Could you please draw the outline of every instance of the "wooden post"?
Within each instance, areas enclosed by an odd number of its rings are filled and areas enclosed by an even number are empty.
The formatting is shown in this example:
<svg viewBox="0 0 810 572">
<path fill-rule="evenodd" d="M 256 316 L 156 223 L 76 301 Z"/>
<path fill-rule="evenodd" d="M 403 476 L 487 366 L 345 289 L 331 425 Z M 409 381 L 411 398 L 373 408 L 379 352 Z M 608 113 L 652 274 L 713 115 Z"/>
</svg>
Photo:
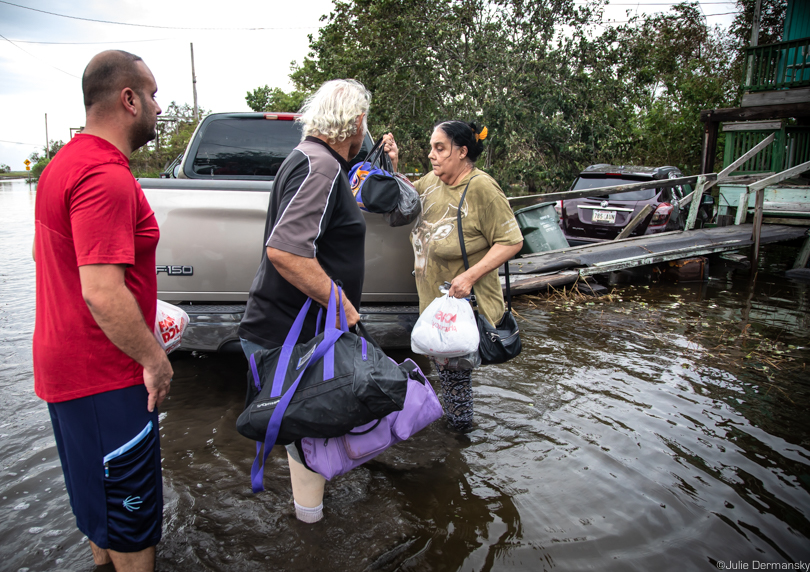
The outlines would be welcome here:
<svg viewBox="0 0 810 572">
<path fill-rule="evenodd" d="M 691 230 L 694 226 L 700 206 L 706 182 L 706 178 L 702 174 L 698 179 L 695 190 L 692 194 L 692 199 L 688 216 L 685 225 L 684 230 Z"/>
<path fill-rule="evenodd" d="M 758 264 L 760 247 L 761 231 L 763 214 L 764 198 L 764 187 L 756 189 L 755 211 L 753 225 L 753 233 L 752 237 L 753 241 L 753 252 L 751 264 L 752 266 L 752 279 L 756 274 Z"/>
<path fill-rule="evenodd" d="M 701 173 L 713 173 L 717 147 L 717 142 L 719 126 L 719 122 L 711 120 L 707 120 L 704 124 L 704 139 L 701 169 Z"/>
<path fill-rule="evenodd" d="M 614 240 L 618 240 L 622 239 L 627 238 L 630 234 L 650 213 L 653 209 L 652 205 L 647 204 L 626 226 Z"/>
<path fill-rule="evenodd" d="M 793 267 L 795 269 L 805 268 L 810 258 L 810 235 L 805 240 L 801 249 L 800 250 Z"/>
<path fill-rule="evenodd" d="M 749 190 L 747 186 L 746 189 L 741 193 L 739 198 L 738 203 L 735 221 L 735 225 L 740 225 L 745 223 L 747 217 Z"/>
<path fill-rule="evenodd" d="M 758 38 L 760 30 L 761 10 L 761 0 L 756 0 L 755 7 L 754 15 L 752 25 L 752 33 L 750 41 L 750 46 L 754 47 L 758 46 Z"/>
<path fill-rule="evenodd" d="M 761 11 L 761 0 L 756 0 L 754 15 L 752 25 L 752 33 L 750 41 L 750 47 L 754 47 L 758 46 L 758 38 L 760 29 Z M 755 57 L 753 53 L 750 53 L 746 58 L 746 74 L 745 85 L 750 86 L 754 80 L 754 71 Z"/>
</svg>

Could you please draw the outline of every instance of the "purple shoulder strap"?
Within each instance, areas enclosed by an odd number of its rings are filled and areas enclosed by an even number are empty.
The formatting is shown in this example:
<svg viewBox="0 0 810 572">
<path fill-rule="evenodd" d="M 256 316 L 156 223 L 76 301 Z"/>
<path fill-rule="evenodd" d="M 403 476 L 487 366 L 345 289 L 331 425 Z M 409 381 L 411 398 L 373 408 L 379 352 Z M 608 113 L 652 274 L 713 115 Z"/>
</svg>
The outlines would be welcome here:
<svg viewBox="0 0 810 572">
<path fill-rule="evenodd" d="M 274 410 L 268 423 L 264 443 L 256 442 L 257 454 L 251 469 L 251 478 L 253 493 L 263 491 L 263 476 L 265 462 L 278 436 L 283 416 L 307 368 L 325 356 L 324 369 L 324 380 L 334 377 L 334 344 L 343 333 L 348 331 L 347 321 L 342 303 L 342 288 L 332 283 L 325 321 L 324 339 L 317 347 L 294 382 L 283 395 Z M 312 300 L 308 299 L 303 306 L 286 338 L 275 369 L 271 397 L 277 397 L 281 395 L 284 380 L 292 352 L 303 327 L 303 323 Z M 258 377 L 253 357 L 251 355 L 251 365 L 255 381 Z M 335 327 L 336 317 L 339 312 L 341 329 Z M 335 287 L 339 301 L 339 310 L 335 304 Z M 262 444 L 265 450 L 262 457 L 261 450 Z"/>
</svg>

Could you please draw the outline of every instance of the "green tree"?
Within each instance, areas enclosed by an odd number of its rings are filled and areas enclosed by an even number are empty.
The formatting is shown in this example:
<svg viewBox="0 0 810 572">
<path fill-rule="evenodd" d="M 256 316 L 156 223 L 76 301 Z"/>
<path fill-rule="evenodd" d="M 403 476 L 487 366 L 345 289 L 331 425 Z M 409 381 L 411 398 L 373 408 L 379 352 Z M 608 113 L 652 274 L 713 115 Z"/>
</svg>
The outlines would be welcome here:
<svg viewBox="0 0 810 572">
<path fill-rule="evenodd" d="M 638 20 L 617 30 L 617 45 L 621 47 L 621 62 L 617 72 L 622 80 L 634 86 L 632 102 L 635 110 L 631 147 L 625 155 L 625 161 L 647 165 L 673 165 L 688 173 L 699 172 L 702 147 L 702 125 L 699 119 L 700 112 L 705 109 L 734 106 L 739 96 L 739 82 L 734 59 L 736 48 L 735 39 L 719 27 L 709 28 L 697 2 L 686 2 L 672 7 L 669 12 Z"/>
<path fill-rule="evenodd" d="M 46 166 L 49 164 L 52 159 L 48 159 L 47 157 L 40 157 L 37 161 L 31 168 L 31 177 L 35 179 L 39 179 Z"/>
<path fill-rule="evenodd" d="M 35 151 L 28 157 L 33 163 L 37 163 L 48 157 L 53 158 L 58 151 L 64 146 L 64 142 L 61 140 L 50 140 L 47 148 L 43 146 L 40 151 Z"/>
<path fill-rule="evenodd" d="M 64 142 L 60 140 L 49 140 L 48 148 L 42 147 L 41 151 L 36 151 L 29 156 L 29 159 L 34 163 L 31 167 L 31 177 L 38 179 L 42 173 L 44 169 L 59 150 L 64 146 Z"/>
<path fill-rule="evenodd" d="M 253 111 L 260 112 L 298 112 L 301 108 L 307 93 L 296 90 L 287 93 L 278 88 L 270 88 L 266 85 L 247 93 L 245 98 L 248 105 Z"/>
<path fill-rule="evenodd" d="M 503 183 L 519 183 L 531 191 L 569 178 L 574 155 L 581 155 L 582 139 L 592 136 L 590 127 L 582 134 L 577 113 L 584 103 L 578 100 L 582 85 L 566 94 L 559 90 L 559 79 L 581 75 L 592 88 L 597 83 L 567 61 L 584 41 L 583 26 L 593 16 L 594 4 L 577 5 L 571 0 L 553 0 L 549 2 L 464 0 L 360 0 L 336 3 L 326 25 L 320 29 L 318 38 L 311 41 L 311 53 L 290 76 L 299 90 L 311 90 L 332 77 L 353 77 L 363 82 L 373 93 L 370 121 L 375 136 L 391 128 L 395 131 L 405 165 L 427 167 L 428 140 L 435 122 L 459 117 L 490 127 L 489 151 L 480 162 Z M 572 37 L 559 31 L 563 28 L 575 31 Z"/>
<path fill-rule="evenodd" d="M 698 169 L 701 145 L 700 110 L 734 104 L 739 93 L 738 68 L 734 58 L 738 45 L 736 37 L 708 25 L 696 2 L 678 4 L 665 14 L 635 18 L 622 27 L 608 26 L 595 33 L 592 24 L 601 20 L 602 2 L 500 0 L 339 0 L 316 37 L 310 37 L 310 55 L 290 73 L 297 91 L 308 92 L 334 77 L 353 77 L 363 82 L 373 94 L 369 124 L 375 136 L 392 129 L 397 137 L 405 169 L 427 168 L 428 139 L 436 121 L 458 118 L 489 126 L 487 153 L 478 161 L 507 189 L 530 193 L 565 189 L 582 167 L 594 163 L 675 164 L 687 172 Z"/>
</svg>

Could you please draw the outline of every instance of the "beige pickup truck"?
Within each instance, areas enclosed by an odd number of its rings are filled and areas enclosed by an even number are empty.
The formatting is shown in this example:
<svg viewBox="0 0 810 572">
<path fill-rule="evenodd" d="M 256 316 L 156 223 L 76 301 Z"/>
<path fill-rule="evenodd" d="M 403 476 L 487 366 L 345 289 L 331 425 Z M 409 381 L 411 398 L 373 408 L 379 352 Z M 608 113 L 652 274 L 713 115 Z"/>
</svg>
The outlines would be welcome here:
<svg viewBox="0 0 810 572">
<path fill-rule="evenodd" d="M 180 349 L 203 351 L 241 351 L 236 331 L 243 314 L 250 287 L 262 255 L 267 211 L 275 174 L 285 158 L 300 141 L 301 133 L 294 114 L 274 113 L 227 113 L 210 115 L 200 123 L 182 158 L 166 178 L 144 178 L 139 180 L 159 224 L 161 236 L 156 255 L 159 298 L 182 307 L 191 318 Z M 365 277 L 360 316 L 380 345 L 389 348 L 409 348 L 410 332 L 418 316 L 418 302 L 413 275 L 413 255 L 409 240 L 410 226 L 390 228 L 380 214 L 365 213 L 367 226 Z M 355 162 L 368 152 L 372 144 L 369 137 Z"/>
</svg>

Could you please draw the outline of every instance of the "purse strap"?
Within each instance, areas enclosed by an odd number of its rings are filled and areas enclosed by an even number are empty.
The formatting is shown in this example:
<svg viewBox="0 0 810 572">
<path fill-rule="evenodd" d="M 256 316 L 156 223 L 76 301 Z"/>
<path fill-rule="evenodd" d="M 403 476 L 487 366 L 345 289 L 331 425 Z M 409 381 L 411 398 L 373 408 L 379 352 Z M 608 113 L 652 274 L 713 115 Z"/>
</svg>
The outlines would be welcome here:
<svg viewBox="0 0 810 572">
<path fill-rule="evenodd" d="M 462 210 L 462 205 L 464 201 L 471 181 L 479 175 L 474 175 L 467 183 L 460 199 L 457 211 L 457 226 L 461 251 L 464 264 L 466 270 L 470 269 L 464 240 L 461 214 Z M 507 297 L 507 308 L 511 314 L 511 295 L 509 271 L 509 261 L 507 260 L 505 264 L 505 278 Z M 475 314 L 477 315 L 477 303 L 474 291 L 474 287 L 471 287 L 471 300 Z"/>
<path fill-rule="evenodd" d="M 389 155 L 384 152 L 384 145 L 379 149 L 381 149 L 381 153 L 379 158 L 380 160 L 380 168 L 392 175 L 394 174 L 394 169 Z"/>
<path fill-rule="evenodd" d="M 367 156 L 362 163 L 368 163 L 372 165 L 379 162 L 379 168 L 390 171 L 390 157 L 388 160 L 388 169 L 386 169 L 386 164 L 384 164 L 385 159 L 389 157 L 384 152 L 383 137 L 381 137 L 374 145 Z"/>
</svg>

